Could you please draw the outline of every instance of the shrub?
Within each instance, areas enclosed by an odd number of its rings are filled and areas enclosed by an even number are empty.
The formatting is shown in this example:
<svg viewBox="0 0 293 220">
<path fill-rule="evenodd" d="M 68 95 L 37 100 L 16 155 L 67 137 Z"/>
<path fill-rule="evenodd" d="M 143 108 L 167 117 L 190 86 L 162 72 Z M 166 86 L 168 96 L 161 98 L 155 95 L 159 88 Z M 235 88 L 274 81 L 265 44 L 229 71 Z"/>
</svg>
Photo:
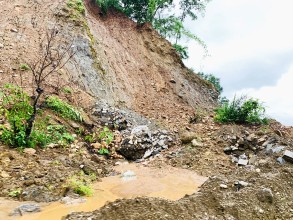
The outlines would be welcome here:
<svg viewBox="0 0 293 220">
<path fill-rule="evenodd" d="M 242 96 L 239 98 L 234 97 L 234 99 L 230 102 L 224 102 L 220 107 L 216 109 L 215 121 L 223 123 L 227 123 L 248 124 L 266 124 L 268 123 L 268 119 L 264 117 L 265 111 L 265 109 L 261 103 L 257 100 L 252 98 L 248 99 L 244 96 Z"/>
<path fill-rule="evenodd" d="M 198 76 L 203 79 L 213 84 L 218 93 L 221 94 L 223 90 L 223 88 L 220 83 L 220 79 L 215 76 L 212 74 L 206 74 L 202 72 L 200 72 L 196 74 L 198 75 Z"/>
<path fill-rule="evenodd" d="M 108 155 L 110 153 L 108 149 L 104 148 L 100 148 L 102 149 L 99 149 L 98 153 L 102 155 Z"/>
<path fill-rule="evenodd" d="M 79 111 L 74 108 L 74 107 L 55 96 L 50 96 L 46 98 L 46 101 L 47 107 L 51 109 L 58 114 L 59 114 L 64 118 L 70 119 L 76 121 L 82 122 L 83 120 L 81 115 Z"/>
<path fill-rule="evenodd" d="M 9 85 L 5 85 L 0 93 L 0 106 L 2 107 L 2 111 L 4 115 L 10 126 L 11 127 L 7 127 L 1 126 L 2 133 L 0 139 L 6 144 L 15 147 L 23 147 L 29 145 L 29 140 L 27 136 L 26 137 L 27 121 L 33 112 L 33 108 L 30 104 L 30 98 L 20 87 L 8 84 Z"/>
<path fill-rule="evenodd" d="M 70 0 L 67 4 L 67 6 L 74 9 L 81 14 L 85 14 L 85 7 L 82 0 Z"/>
<path fill-rule="evenodd" d="M 22 191 L 22 189 L 17 189 L 15 190 L 11 191 L 7 194 L 11 197 L 17 197 L 21 195 Z"/>
<path fill-rule="evenodd" d="M 28 126 L 27 122 L 33 112 L 33 108 L 30 102 L 30 97 L 19 87 L 9 84 L 5 85 L 0 93 L 0 113 L 4 115 L 10 126 L 0 126 L 1 133 L 0 134 L 0 140 L 6 144 L 12 147 L 18 147 L 22 148 L 29 147 L 34 147 L 38 146 L 43 147 L 50 143 L 57 143 L 61 141 L 63 144 L 74 142 L 74 137 L 67 133 L 65 128 L 61 125 L 48 125 L 49 120 L 49 116 L 45 117 L 45 121 L 43 118 L 37 119 L 30 136 L 26 136 L 26 130 Z"/>
<path fill-rule="evenodd" d="M 118 0 L 96 0 L 96 2 L 101 9 L 101 10 L 102 11 L 103 15 L 106 15 L 108 10 L 111 9 L 115 9 L 119 11 L 122 11 L 122 8 Z"/>
<path fill-rule="evenodd" d="M 185 47 L 181 45 L 177 44 L 173 44 L 173 48 L 174 47 L 181 58 L 182 59 L 188 59 L 189 57 L 187 50 L 187 47 Z"/>
<path fill-rule="evenodd" d="M 112 142 L 114 137 L 112 132 L 111 132 L 109 128 L 105 127 L 104 127 L 102 131 L 100 131 L 99 137 L 100 141 L 105 141 L 107 144 L 108 145 Z"/>
</svg>

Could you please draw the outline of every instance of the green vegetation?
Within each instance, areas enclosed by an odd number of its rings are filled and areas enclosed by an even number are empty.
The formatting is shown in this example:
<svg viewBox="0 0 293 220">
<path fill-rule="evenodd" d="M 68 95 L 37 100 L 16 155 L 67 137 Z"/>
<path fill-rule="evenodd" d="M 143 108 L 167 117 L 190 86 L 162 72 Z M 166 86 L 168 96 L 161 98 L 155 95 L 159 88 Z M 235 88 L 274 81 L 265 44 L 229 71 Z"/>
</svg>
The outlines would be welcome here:
<svg viewBox="0 0 293 220">
<path fill-rule="evenodd" d="M 173 44 L 173 46 L 181 58 L 182 59 L 188 59 L 189 57 L 187 50 L 188 48 L 181 45 L 175 44 Z"/>
<path fill-rule="evenodd" d="M 77 194 L 81 196 L 92 196 L 94 192 L 94 191 L 92 188 L 90 183 L 95 180 L 96 180 L 96 176 L 93 174 L 92 174 L 88 176 L 82 172 L 70 178 L 68 182 L 67 187 L 68 187 L 74 191 Z"/>
<path fill-rule="evenodd" d="M 17 197 L 21 195 L 22 191 L 22 189 L 17 189 L 15 190 L 14 190 L 8 193 L 9 196 L 12 197 Z"/>
<path fill-rule="evenodd" d="M 72 94 L 72 92 L 71 88 L 67 87 L 64 87 L 63 90 L 64 93 L 68 94 Z"/>
<path fill-rule="evenodd" d="M 34 147 L 38 146 L 43 147 L 50 143 L 66 144 L 74 142 L 74 137 L 67 132 L 63 125 L 50 125 L 49 122 L 50 116 L 45 117 L 45 119 L 41 118 L 37 118 L 34 125 L 32 131 L 29 136 L 25 135 L 28 128 L 28 123 L 26 122 L 30 119 L 33 112 L 33 107 L 30 103 L 30 97 L 19 87 L 9 84 L 5 85 L 0 93 L 0 112 L 5 118 L 9 124 L 9 126 L 5 125 L 0 125 L 0 140 L 4 143 L 12 147 L 17 147 L 21 148 L 28 147 Z M 40 110 L 37 114 L 41 115 Z M 64 108 L 63 102 L 61 105 Z M 68 107 L 67 104 L 64 106 Z M 75 118 L 77 117 L 75 113 Z"/>
<path fill-rule="evenodd" d="M 51 109 L 55 112 L 59 114 L 64 118 L 70 119 L 75 121 L 82 122 L 83 120 L 81 115 L 79 111 L 74 108 L 74 107 L 55 96 L 50 96 L 46 98 L 46 103 L 47 107 Z"/>
<path fill-rule="evenodd" d="M 102 149 L 99 149 L 98 153 L 102 155 L 108 155 L 110 153 L 108 149 L 104 148 L 100 148 Z"/>
<path fill-rule="evenodd" d="M 223 88 L 220 83 L 220 79 L 215 76 L 212 74 L 206 74 L 202 72 L 200 72 L 196 74 L 198 75 L 198 76 L 203 79 L 213 84 L 218 93 L 221 94 L 223 90 Z"/>
<path fill-rule="evenodd" d="M 18 147 L 22 147 L 28 145 L 30 141 L 26 135 L 27 123 L 25 123 L 31 116 L 33 112 L 33 108 L 30 103 L 30 99 L 28 95 L 19 87 L 13 85 L 7 84 L 9 85 L 5 85 L 0 93 L 0 107 L 1 112 L 4 116 L 8 122 L 10 126 L 8 127 L 1 125 L 0 129 L 2 130 L 2 135 L 1 133 L 0 139 L 6 144 L 12 146 Z"/>
<path fill-rule="evenodd" d="M 120 4 L 118 0 L 96 0 L 96 2 L 101 9 L 102 12 L 105 16 L 110 9 L 114 9 L 120 11 L 122 11 L 122 6 L 121 8 Z"/>
<path fill-rule="evenodd" d="M 104 144 L 109 145 L 111 144 L 114 138 L 114 134 L 112 132 L 108 127 L 104 127 L 101 131 L 100 128 L 97 132 L 90 134 L 86 135 L 84 139 L 86 141 L 90 143 L 94 143 L 98 142 L 103 143 L 104 141 Z M 98 153 L 102 155 L 106 155 L 110 154 L 110 152 L 106 147 L 105 149 L 105 145 L 102 144 L 102 146 L 98 151 Z"/>
<path fill-rule="evenodd" d="M 222 123 L 226 123 L 247 124 L 266 124 L 268 123 L 268 119 L 264 117 L 265 112 L 265 108 L 263 106 L 258 100 L 252 99 L 253 98 L 248 99 L 244 96 L 242 96 L 239 98 L 234 97 L 234 99 L 230 102 L 224 102 L 220 107 L 216 109 L 215 121 Z"/>
<path fill-rule="evenodd" d="M 99 138 L 100 141 L 105 141 L 107 144 L 108 146 L 113 140 L 114 136 L 113 134 L 108 127 L 104 127 L 102 131 L 100 131 Z"/>
<path fill-rule="evenodd" d="M 85 8 L 84 4 L 82 0 L 70 0 L 67 4 L 68 7 L 71 8 L 72 8 L 78 12 L 83 15 L 85 14 Z"/>
<path fill-rule="evenodd" d="M 206 4 L 209 0 L 180 0 L 177 2 L 173 0 L 96 0 L 96 2 L 99 6 L 103 14 L 106 15 L 108 10 L 115 9 L 122 12 L 128 16 L 128 17 L 137 22 L 139 26 L 145 23 L 149 23 L 164 37 L 171 41 L 181 58 L 184 59 L 188 58 L 187 47 L 181 45 L 180 46 L 178 42 L 184 38 L 194 40 L 198 42 L 202 46 L 203 46 L 207 54 L 207 48 L 203 41 L 193 34 L 186 29 L 183 24 L 186 19 L 189 18 L 193 20 L 197 19 L 197 14 L 201 13 L 205 10 Z M 175 11 L 176 5 L 178 9 Z"/>
<path fill-rule="evenodd" d="M 20 64 L 19 69 L 23 71 L 25 71 L 30 70 L 30 67 L 26 64 Z"/>
</svg>

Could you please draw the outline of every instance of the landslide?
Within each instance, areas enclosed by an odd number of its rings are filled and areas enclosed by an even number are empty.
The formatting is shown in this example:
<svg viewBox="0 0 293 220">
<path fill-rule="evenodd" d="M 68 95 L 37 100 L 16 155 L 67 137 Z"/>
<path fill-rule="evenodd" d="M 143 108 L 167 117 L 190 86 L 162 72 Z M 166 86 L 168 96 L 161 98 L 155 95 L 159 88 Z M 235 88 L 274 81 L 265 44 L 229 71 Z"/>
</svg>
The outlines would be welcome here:
<svg viewBox="0 0 293 220">
<path fill-rule="evenodd" d="M 279 161 L 285 150 L 293 151 L 293 128 L 285 127 L 275 121 L 269 126 L 220 125 L 214 123 L 212 118 L 207 116 L 201 119 L 195 124 L 190 124 L 191 131 L 196 134 L 197 144 L 188 143 L 178 148 L 171 148 L 160 157 L 155 160 L 145 161 L 144 164 L 148 166 L 163 167 L 167 165 L 191 170 L 210 177 L 201 187 L 199 192 L 175 201 L 171 201 L 163 199 L 142 197 L 130 199 L 121 199 L 107 204 L 102 208 L 92 212 L 70 214 L 64 219 L 71 220 L 83 220 L 90 219 L 94 220 L 113 219 L 125 220 L 130 219 L 134 220 L 145 219 L 158 219 L 171 220 L 175 219 L 186 220 L 238 220 L 255 219 L 282 220 L 293 219 L 293 187 L 293 166 L 292 162 Z M 241 142 L 242 140 L 246 143 L 243 148 L 224 153 L 225 148 Z M 243 157 L 245 154 L 250 162 L 245 166 L 238 165 L 234 160 Z"/>
<path fill-rule="evenodd" d="M 20 64 L 35 59 L 35 55 L 44 34 L 47 29 L 58 23 L 59 34 L 63 37 L 64 42 L 72 41 L 76 48 L 76 53 L 74 57 L 64 68 L 60 74 L 63 81 L 73 87 L 76 92 L 76 103 L 84 107 L 90 107 L 94 102 L 85 101 L 93 97 L 97 100 L 104 100 L 112 106 L 125 107 L 133 110 L 170 127 L 178 127 L 179 122 L 184 125 L 195 108 L 206 109 L 211 109 L 215 104 L 217 94 L 212 86 L 189 71 L 184 65 L 170 43 L 159 36 L 159 34 L 148 25 L 137 27 L 136 23 L 132 21 L 122 14 L 115 12 L 111 12 L 106 16 L 101 16 L 97 6 L 89 0 L 84 1 L 86 8 L 85 15 L 67 6 L 68 1 L 62 0 L 44 1 L 18 0 L 0 1 L 1 10 L 0 39 L 1 46 L 0 55 L 1 84 L 8 82 L 19 81 L 20 75 L 18 68 Z M 22 84 L 30 88 L 30 77 L 28 73 L 23 75 Z M 56 91 L 57 79 L 51 77 L 47 86 Z"/>
</svg>

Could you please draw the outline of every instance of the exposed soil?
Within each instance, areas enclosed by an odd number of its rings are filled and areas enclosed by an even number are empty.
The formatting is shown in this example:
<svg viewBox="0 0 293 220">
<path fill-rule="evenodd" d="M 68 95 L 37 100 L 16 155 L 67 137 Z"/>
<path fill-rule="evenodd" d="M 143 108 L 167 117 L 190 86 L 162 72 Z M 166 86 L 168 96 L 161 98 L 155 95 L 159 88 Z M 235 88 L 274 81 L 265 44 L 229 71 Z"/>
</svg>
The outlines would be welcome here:
<svg viewBox="0 0 293 220">
<path fill-rule="evenodd" d="M 87 152 L 87 148 L 82 146 L 77 149 L 75 147 L 65 148 L 61 147 L 57 148 L 53 148 L 39 149 L 35 154 L 31 155 L 27 153 L 23 153 L 17 150 L 12 150 L 4 146 L 1 146 L 1 159 L 0 180 L 1 192 L 0 196 L 7 197 L 9 193 L 18 189 L 23 190 L 19 198 L 21 200 L 43 202 L 57 201 L 68 193 L 67 188 L 69 179 L 75 175 L 79 175 L 80 171 L 86 170 L 91 173 L 95 174 L 98 179 L 107 175 L 111 172 L 111 161 L 108 161 L 102 157 L 93 157 Z"/>
<path fill-rule="evenodd" d="M 268 126 L 254 126 L 220 125 L 213 122 L 211 111 L 214 107 L 217 95 L 213 87 L 190 72 L 183 64 L 170 44 L 147 25 L 138 28 L 135 23 L 118 13 L 112 12 L 105 17 L 99 16 L 99 9 L 89 0 L 84 1 L 87 9 L 85 15 L 81 15 L 66 6 L 66 0 L 0 0 L 0 86 L 7 82 L 21 83 L 25 90 L 32 94 L 30 73 L 19 71 L 19 65 L 34 59 L 44 32 L 57 21 L 62 39 L 61 43 L 73 40 L 77 49 L 74 57 L 59 74 L 49 78 L 45 87 L 46 94 L 56 94 L 76 105 L 85 109 L 89 116 L 94 103 L 102 99 L 113 106 L 131 109 L 182 137 L 186 131 L 193 133 L 193 145 L 188 141 L 184 144 L 180 143 L 146 160 L 141 161 L 142 165 L 158 168 L 171 166 L 196 172 L 201 175 L 210 177 L 198 193 L 173 201 L 156 198 L 139 198 L 118 200 L 108 204 L 96 211 L 87 213 L 73 213 L 65 219 L 229 219 L 293 219 L 293 164 L 289 162 L 282 164 L 276 161 L 278 157 L 282 157 L 285 150 L 293 150 L 293 128 L 287 128 L 274 121 Z M 98 179 L 112 174 L 112 165 L 117 161 L 93 153 L 91 148 L 80 139 L 70 146 L 39 149 L 32 153 L 24 153 L 6 146 L 0 146 L 0 196 L 7 197 L 9 193 L 17 189 L 22 189 L 22 194 L 14 199 L 42 202 L 56 201 L 71 193 L 66 186 L 66 180 L 82 171 L 86 173 L 94 173 Z M 284 146 L 281 152 L 267 153 L 267 145 L 263 146 L 261 142 L 274 139 L 274 146 Z M 231 160 L 237 160 L 244 154 L 251 160 L 248 165 L 240 166 Z M 69 86 L 74 91 L 70 95 L 60 92 L 60 87 Z M 223 151 L 228 147 L 235 147 L 243 136 L 245 143 L 235 150 Z"/>
<path fill-rule="evenodd" d="M 254 165 L 240 166 L 232 162 L 230 156 L 224 154 L 223 149 L 230 143 L 221 138 L 224 134 L 236 135 L 244 131 L 251 133 L 257 133 L 261 136 L 266 135 L 274 137 L 288 149 L 293 150 L 292 129 L 284 128 L 280 124 L 276 123 L 269 128 L 263 129 L 259 127 L 229 125 L 227 126 L 221 126 L 213 124 L 208 118 L 204 119 L 206 126 L 201 123 L 193 126 L 199 128 L 195 131 L 205 144 L 203 147 L 192 147 L 192 145 L 186 145 L 179 148 L 173 148 L 168 152 L 144 163 L 156 167 L 163 167 L 170 163 L 173 166 L 192 170 L 196 171 L 200 174 L 210 176 L 209 180 L 202 186 L 199 192 L 176 201 L 172 201 L 152 198 L 137 198 L 129 200 L 118 200 L 105 206 L 97 211 L 88 213 L 78 213 L 70 215 L 65 219 L 180 219 L 293 219 L 293 211 L 291 207 L 293 202 L 292 191 L 292 187 L 293 163 L 279 164 L 275 158 L 282 155 L 282 153 L 267 154 L 262 150 L 256 153 L 257 159 Z M 285 135 L 281 137 L 274 132 L 282 130 Z M 249 149 L 246 153 L 252 153 Z"/>
</svg>

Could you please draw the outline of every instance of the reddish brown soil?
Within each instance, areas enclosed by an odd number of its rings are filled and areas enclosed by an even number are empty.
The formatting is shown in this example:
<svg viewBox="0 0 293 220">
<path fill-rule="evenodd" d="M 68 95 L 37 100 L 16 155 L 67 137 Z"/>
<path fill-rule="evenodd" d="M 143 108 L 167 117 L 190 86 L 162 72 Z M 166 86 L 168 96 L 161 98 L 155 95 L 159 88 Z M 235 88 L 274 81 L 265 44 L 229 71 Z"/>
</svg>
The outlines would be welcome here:
<svg viewBox="0 0 293 220">
<path fill-rule="evenodd" d="M 175 202 L 159 199 L 140 198 L 129 200 L 119 200 L 91 213 L 74 214 L 67 219 L 215 219 L 293 219 L 293 193 L 292 189 L 293 165 L 289 163 L 281 165 L 276 162 L 277 155 L 268 156 L 262 152 L 258 152 L 259 163 L 253 167 L 239 167 L 231 162 L 231 158 L 223 153 L 223 148 L 230 144 L 222 139 L 222 135 L 246 130 L 251 133 L 265 132 L 269 136 L 274 136 L 289 149 L 292 150 L 292 130 L 274 122 L 271 127 L 223 126 L 215 124 L 209 115 L 215 104 L 215 99 L 211 97 L 215 90 L 208 84 L 189 72 L 184 66 L 169 42 L 163 39 L 148 25 L 138 28 L 134 23 L 119 13 L 110 13 L 105 17 L 101 17 L 96 6 L 92 5 L 90 0 L 85 1 L 87 8 L 85 16 L 81 16 L 66 7 L 66 0 L 0 0 L 0 85 L 9 82 L 20 84 L 22 75 L 22 84 L 28 92 L 32 91 L 30 72 L 19 72 L 19 65 L 34 59 L 44 32 L 58 20 L 62 42 L 73 40 L 77 47 L 77 54 L 64 68 L 60 77 L 56 76 L 50 78 L 46 85 L 46 94 L 57 93 L 56 86 L 61 78 L 61 84 L 72 88 L 73 94 L 65 98 L 84 108 L 90 108 L 98 99 L 104 99 L 111 104 L 120 107 L 127 107 L 176 131 L 182 132 L 187 129 L 197 133 L 204 145 L 203 147 L 193 147 L 189 144 L 176 146 L 146 164 L 158 167 L 168 164 L 177 167 L 193 170 L 210 177 L 209 181 L 204 184 L 200 193 L 187 197 Z M 46 186 L 48 190 L 53 186 L 57 189 L 54 196 L 59 197 L 63 182 L 56 182 L 55 173 L 61 181 L 65 175 L 72 175 L 80 170 L 81 163 L 91 166 L 99 177 L 107 174 L 112 161 L 94 160 L 87 151 L 83 155 L 76 152 L 71 153 L 72 148 L 39 150 L 36 154 L 29 157 L 5 146 L 1 146 L 1 171 L 4 171 L 0 181 L 2 196 L 17 187 L 23 187 L 27 184 Z M 205 117 L 194 124 L 189 124 L 189 119 L 196 112 L 208 112 Z M 273 198 L 258 199 L 258 195 L 263 187 L 271 190 Z M 238 180 L 247 181 L 249 185 L 239 190 L 233 184 Z M 227 189 L 220 188 L 221 183 L 227 185 Z M 42 163 L 51 164 L 43 169 Z M 177 83 L 171 83 L 171 79 Z"/>
</svg>

